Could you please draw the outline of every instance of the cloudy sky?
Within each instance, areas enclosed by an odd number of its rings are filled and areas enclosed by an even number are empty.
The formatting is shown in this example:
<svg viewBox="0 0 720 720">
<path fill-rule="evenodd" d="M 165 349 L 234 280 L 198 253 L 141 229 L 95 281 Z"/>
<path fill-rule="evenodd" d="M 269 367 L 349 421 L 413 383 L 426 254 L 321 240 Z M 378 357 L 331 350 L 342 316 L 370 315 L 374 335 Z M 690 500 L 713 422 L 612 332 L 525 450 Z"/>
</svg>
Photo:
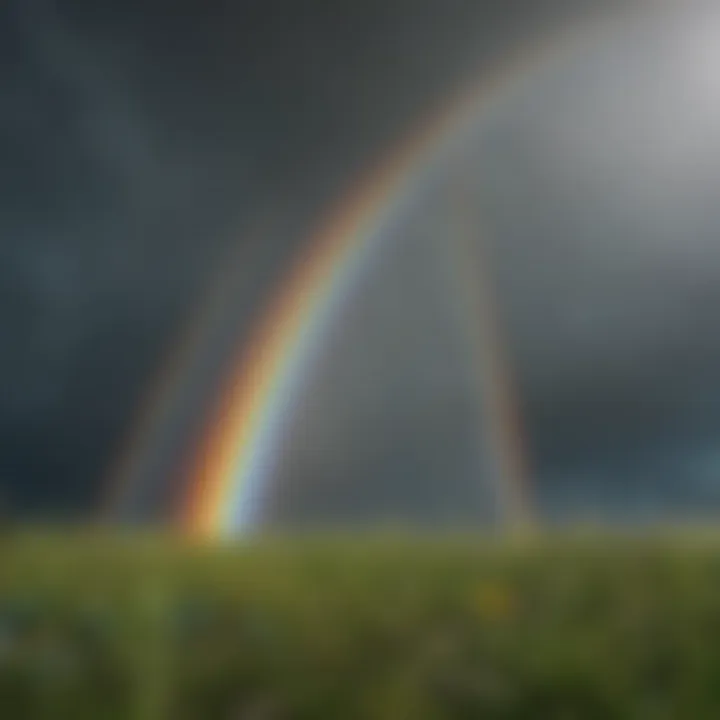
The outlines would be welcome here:
<svg viewBox="0 0 720 720">
<path fill-rule="evenodd" d="M 489 112 L 479 114 L 469 135 L 437 164 L 461 175 L 476 197 L 476 231 L 490 247 L 509 355 L 519 387 L 533 497 L 543 512 L 554 515 L 650 518 L 716 509 L 720 491 L 717 459 L 720 424 L 718 308 L 720 301 L 720 221 L 716 193 L 720 159 L 720 86 L 711 66 L 720 67 L 720 13 L 699 8 L 615 24 L 510 83 Z M 354 518 L 385 514 L 387 518 L 474 519 L 488 511 L 488 472 L 483 473 L 483 418 L 463 337 L 475 317 L 457 318 L 454 281 L 443 272 L 443 255 L 453 254 L 444 184 L 428 182 L 387 235 L 382 265 L 371 272 L 353 296 L 306 394 L 277 494 L 279 517 L 333 515 Z"/>
<path fill-rule="evenodd" d="M 177 450 L 196 431 L 230 347 L 241 340 L 269 292 L 320 217 L 455 87 L 492 69 L 514 45 L 554 27 L 569 11 L 585 17 L 583 3 L 374 1 L 350 4 L 274 2 L 106 3 L 13 0 L 0 9 L 2 92 L 0 185 L 0 482 L 13 507 L 29 512 L 87 512 L 103 498 L 106 478 L 173 348 L 231 261 L 233 314 L 219 313 L 217 331 L 174 412 L 143 462 L 170 483 Z M 538 502 L 553 509 L 568 503 L 636 510 L 642 504 L 707 506 L 716 496 L 718 404 L 716 312 L 720 294 L 720 219 L 714 194 L 720 167 L 720 85 L 715 78 L 720 21 L 703 9 L 610 32 L 578 54 L 535 69 L 470 135 L 458 156 L 441 161 L 469 178 L 497 273 L 498 293 L 519 385 Z M 477 435 L 482 423 L 463 337 L 467 319 L 458 315 L 439 237 L 447 230 L 443 197 L 431 185 L 394 226 L 380 268 L 362 279 L 305 386 L 284 446 L 274 501 L 275 517 L 371 517 L 474 518 L 489 512 Z"/>
</svg>

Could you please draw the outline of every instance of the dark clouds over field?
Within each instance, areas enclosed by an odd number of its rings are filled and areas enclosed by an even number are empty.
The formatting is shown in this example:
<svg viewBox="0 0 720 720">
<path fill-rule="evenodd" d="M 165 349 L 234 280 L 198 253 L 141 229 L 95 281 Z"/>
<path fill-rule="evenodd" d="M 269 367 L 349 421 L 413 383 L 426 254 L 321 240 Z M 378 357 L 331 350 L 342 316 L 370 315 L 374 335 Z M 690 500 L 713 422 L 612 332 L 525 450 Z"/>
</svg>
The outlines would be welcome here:
<svg viewBox="0 0 720 720">
<path fill-rule="evenodd" d="M 228 250 L 242 246 L 236 332 L 241 338 L 262 299 L 320 213 L 426 114 L 468 69 L 499 56 L 512 39 L 550 25 L 564 13 L 559 3 L 517 2 L 199 3 L 95 3 L 16 0 L 0 9 L 2 88 L 0 122 L 0 478 L 18 509 L 88 509 L 101 494 L 100 485 L 160 364 L 214 280 Z M 679 61 L 650 36 L 636 36 L 601 59 L 525 95 L 478 147 L 478 159 L 493 172 L 478 175 L 487 227 L 498 242 L 498 267 L 518 361 L 533 449 L 542 477 L 559 488 L 570 476 L 603 487 L 611 476 L 624 488 L 660 481 L 668 498 L 697 494 L 684 480 L 694 473 L 705 488 L 713 474 L 717 351 L 715 312 L 720 264 L 715 187 L 720 161 L 716 162 L 712 73 L 698 69 L 711 53 Z M 465 495 L 431 489 L 442 468 L 456 485 L 474 472 L 468 418 L 475 412 L 463 386 L 461 350 L 449 337 L 436 380 L 437 331 L 450 332 L 443 302 L 434 299 L 418 310 L 433 276 L 429 258 L 404 263 L 401 252 L 377 281 L 375 307 L 356 303 L 352 328 L 325 360 L 326 380 L 313 382 L 320 453 L 307 450 L 300 478 L 319 475 L 320 455 L 327 483 L 342 473 L 347 514 L 368 514 L 392 476 L 425 477 L 429 490 L 412 496 L 418 514 Z M 370 348 L 361 363 L 387 365 L 387 333 L 395 332 L 398 349 L 389 370 L 377 370 L 372 391 L 358 390 L 352 365 L 331 358 L 358 357 L 351 347 Z M 406 404 L 382 409 L 383 383 L 404 384 Z M 388 489 L 388 507 L 403 505 L 414 482 Z M 343 416 L 361 425 L 328 435 L 323 424 Z M 343 386 L 345 412 L 322 398 Z M 333 506 L 330 491 L 311 502 Z M 433 226 L 419 214 L 413 227 Z"/>
</svg>

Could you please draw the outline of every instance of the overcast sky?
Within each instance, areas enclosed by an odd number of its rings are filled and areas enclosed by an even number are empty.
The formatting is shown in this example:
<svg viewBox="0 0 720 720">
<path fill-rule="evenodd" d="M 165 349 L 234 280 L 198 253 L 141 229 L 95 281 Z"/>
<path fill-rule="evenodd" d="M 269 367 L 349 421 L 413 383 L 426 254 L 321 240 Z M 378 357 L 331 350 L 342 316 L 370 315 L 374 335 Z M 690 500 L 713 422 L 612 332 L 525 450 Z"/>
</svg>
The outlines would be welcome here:
<svg viewBox="0 0 720 720">
<path fill-rule="evenodd" d="M 704 7 L 617 26 L 525 75 L 488 113 L 479 115 L 469 136 L 439 165 L 461 175 L 477 197 L 476 230 L 492 248 L 499 308 L 520 393 L 535 499 L 547 513 L 649 517 L 703 512 L 717 506 L 720 490 L 717 459 L 720 424 L 720 339 L 716 309 L 720 304 L 720 214 L 716 195 L 720 170 L 720 88 L 711 69 L 720 65 L 720 12 Z M 356 291 L 336 337 L 307 392 L 277 495 L 281 518 L 297 513 L 369 517 L 377 513 L 410 519 L 423 512 L 432 519 L 479 517 L 488 511 L 487 474 L 482 472 L 482 415 L 462 340 L 463 328 L 452 308 L 458 298 L 442 269 L 442 255 L 453 251 L 444 184 L 428 182 L 405 215 L 387 234 L 383 266 L 369 272 L 364 289 Z"/>
<path fill-rule="evenodd" d="M 489 69 L 514 43 L 552 27 L 566 13 L 560 2 L 452 2 L 272 3 L 98 3 L 14 0 L 0 10 L 2 94 L 0 186 L 0 476 L 13 505 L 26 511 L 87 510 L 97 504 L 104 480 L 173 345 L 232 257 L 234 315 L 218 314 L 218 342 L 209 343 L 177 407 L 146 462 L 162 487 L 171 483 L 181 445 L 196 432 L 223 364 L 318 218 L 456 85 Z M 720 170 L 720 86 L 715 77 L 720 22 L 706 11 L 619 32 L 576 56 L 538 70 L 470 135 L 461 160 L 445 159 L 472 179 L 486 235 L 492 239 L 501 305 L 506 314 L 541 502 L 604 502 L 628 508 L 636 496 L 707 505 L 715 495 L 719 337 L 713 309 L 720 298 L 720 223 L 714 191 Z M 303 391 L 300 407 L 305 421 L 289 434 L 277 487 L 276 516 L 345 516 L 475 517 L 487 512 L 488 497 L 478 485 L 477 408 L 449 280 L 437 270 L 438 237 L 444 230 L 442 197 L 432 194 L 416 202 L 388 240 L 381 271 L 365 278 Z"/>
</svg>

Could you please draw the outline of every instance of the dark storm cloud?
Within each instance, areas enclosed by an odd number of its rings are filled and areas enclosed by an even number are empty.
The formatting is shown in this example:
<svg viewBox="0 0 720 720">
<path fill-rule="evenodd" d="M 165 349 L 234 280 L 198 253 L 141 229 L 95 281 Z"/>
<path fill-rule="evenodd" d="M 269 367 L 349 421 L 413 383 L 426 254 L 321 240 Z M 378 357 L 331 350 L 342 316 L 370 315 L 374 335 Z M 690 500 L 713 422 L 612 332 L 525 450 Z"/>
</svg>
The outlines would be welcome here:
<svg viewBox="0 0 720 720">
<path fill-rule="evenodd" d="M 3 303 L 2 412 L 3 437 L 0 470 L 18 505 L 72 508 L 88 502 L 92 483 L 96 484 L 162 347 L 177 329 L 218 249 L 218 240 L 199 247 L 198 236 L 219 234 L 223 196 L 216 191 L 226 168 L 197 141 L 172 147 L 167 138 L 177 131 L 189 138 L 186 122 L 169 126 L 143 92 L 142 66 L 153 59 L 146 48 L 126 45 L 128 28 L 113 29 L 113 17 L 84 15 L 84 26 L 64 8 L 42 0 L 5 6 L 4 78 L 2 143 L 3 149 L 1 214 Z"/>
<path fill-rule="evenodd" d="M 280 268 L 320 210 L 427 111 L 453 78 L 484 58 L 494 57 L 511 36 L 553 21 L 548 9 L 559 3 L 371 2 L 339 4 L 190 2 L 181 5 L 127 0 L 115 3 L 14 0 L 0 8 L 1 105 L 0 120 L 0 269 L 2 348 L 0 359 L 0 474 L 18 508 L 87 508 L 162 358 L 212 280 L 230 242 L 237 243 L 257 214 L 273 212 L 291 233 L 271 233 L 269 242 L 255 242 L 252 265 Z M 252 291 L 245 300 L 253 308 L 263 293 Z M 250 313 L 246 307 L 238 324 L 239 336 Z"/>
</svg>

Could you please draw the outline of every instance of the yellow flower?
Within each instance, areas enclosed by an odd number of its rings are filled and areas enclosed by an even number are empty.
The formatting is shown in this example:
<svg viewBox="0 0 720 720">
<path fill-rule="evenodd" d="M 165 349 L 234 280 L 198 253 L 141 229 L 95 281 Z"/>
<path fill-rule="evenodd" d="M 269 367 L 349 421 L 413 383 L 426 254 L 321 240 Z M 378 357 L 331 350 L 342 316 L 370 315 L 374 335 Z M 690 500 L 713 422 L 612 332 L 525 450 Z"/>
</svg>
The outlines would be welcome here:
<svg viewBox="0 0 720 720">
<path fill-rule="evenodd" d="M 474 607 L 476 611 L 484 620 L 491 621 L 497 621 L 504 620 L 510 617 L 515 613 L 516 605 L 516 599 L 510 589 L 503 585 L 496 583 L 486 583 L 477 588 L 474 594 L 473 601 Z"/>
</svg>

